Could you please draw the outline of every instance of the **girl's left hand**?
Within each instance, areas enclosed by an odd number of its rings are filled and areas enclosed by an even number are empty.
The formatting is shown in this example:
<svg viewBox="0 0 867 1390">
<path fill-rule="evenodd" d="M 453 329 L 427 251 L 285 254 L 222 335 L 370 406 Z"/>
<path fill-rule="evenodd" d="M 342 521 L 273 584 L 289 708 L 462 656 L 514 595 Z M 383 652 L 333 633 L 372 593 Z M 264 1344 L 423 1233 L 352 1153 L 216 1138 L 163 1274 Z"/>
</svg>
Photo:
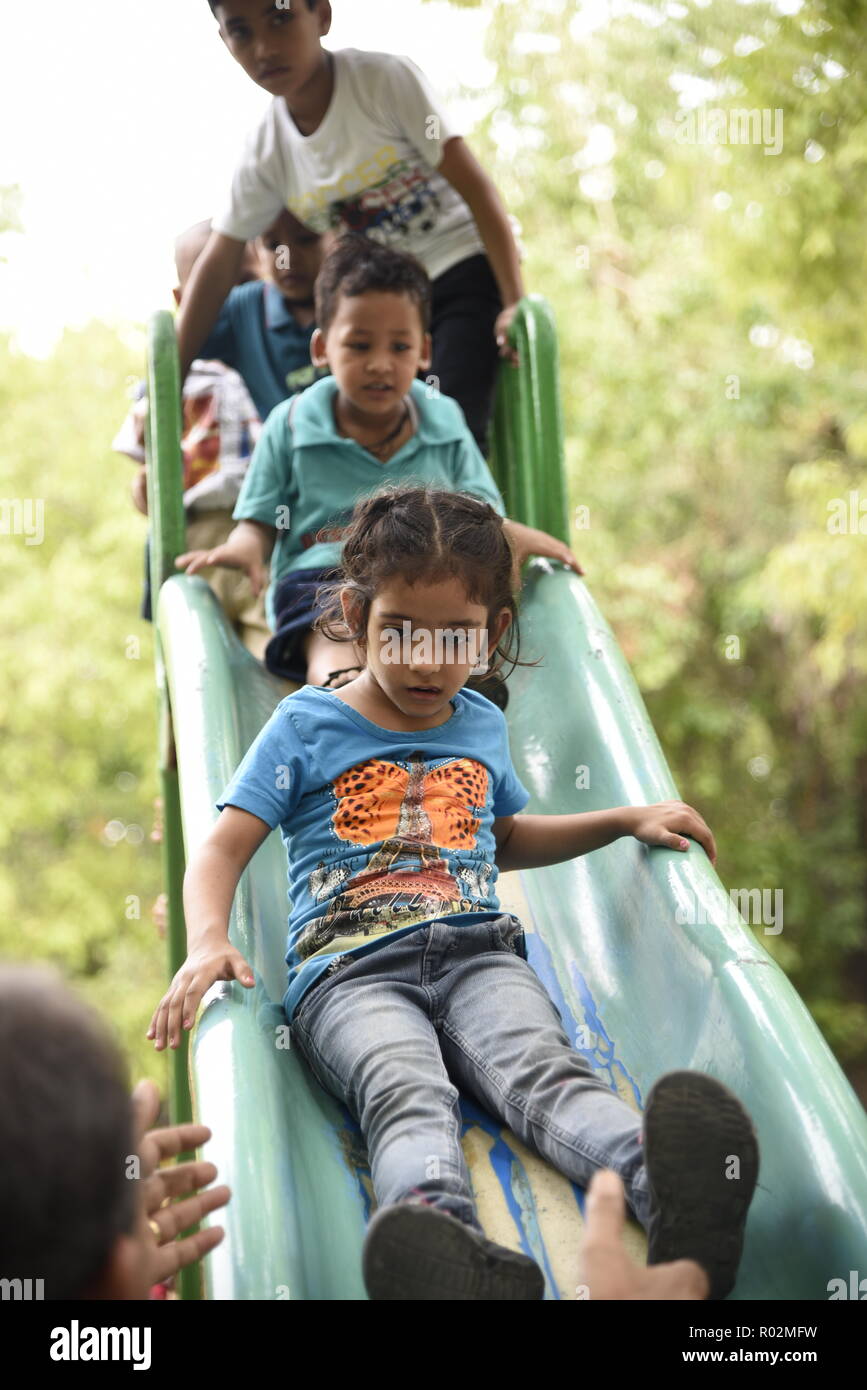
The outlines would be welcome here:
<svg viewBox="0 0 867 1390">
<path fill-rule="evenodd" d="M 670 801 L 647 807 L 629 807 L 629 832 L 637 839 L 646 844 L 685 851 L 690 847 L 684 836 L 689 836 L 703 846 L 712 864 L 716 863 L 716 848 L 714 838 L 704 819 L 695 809 L 680 801 Z"/>
<path fill-rule="evenodd" d="M 518 301 L 506 306 L 498 316 L 495 323 L 494 332 L 497 343 L 500 350 L 500 356 L 507 359 L 515 366 L 519 366 L 519 357 L 516 349 L 510 346 L 508 339 L 509 331 L 518 307 Z"/>
</svg>

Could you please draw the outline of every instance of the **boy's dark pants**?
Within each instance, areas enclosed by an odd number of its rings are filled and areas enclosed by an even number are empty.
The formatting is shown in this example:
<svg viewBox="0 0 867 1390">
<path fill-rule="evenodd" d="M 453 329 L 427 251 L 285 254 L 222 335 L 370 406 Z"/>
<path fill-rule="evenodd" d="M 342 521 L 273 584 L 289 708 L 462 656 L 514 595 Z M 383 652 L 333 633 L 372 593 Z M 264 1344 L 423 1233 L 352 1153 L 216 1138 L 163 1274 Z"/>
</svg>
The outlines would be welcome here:
<svg viewBox="0 0 867 1390">
<path fill-rule="evenodd" d="M 494 324 L 504 305 L 488 258 L 480 253 L 458 263 L 432 282 L 432 322 L 433 354 L 431 370 L 421 376 L 436 376 L 442 394 L 453 397 L 462 407 L 470 430 L 484 456 L 488 456 L 488 436 L 499 362 L 499 353 L 494 336 Z"/>
</svg>

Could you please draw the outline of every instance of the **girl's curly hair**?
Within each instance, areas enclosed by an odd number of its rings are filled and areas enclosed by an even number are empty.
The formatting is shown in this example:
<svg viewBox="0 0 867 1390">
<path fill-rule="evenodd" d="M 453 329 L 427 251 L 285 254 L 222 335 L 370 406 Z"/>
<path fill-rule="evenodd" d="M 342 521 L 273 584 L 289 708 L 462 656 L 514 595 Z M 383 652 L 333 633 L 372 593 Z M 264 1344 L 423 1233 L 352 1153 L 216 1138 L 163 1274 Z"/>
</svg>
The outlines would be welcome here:
<svg viewBox="0 0 867 1390">
<path fill-rule="evenodd" d="M 443 490 L 432 486 L 390 485 L 359 501 L 343 534 L 342 564 L 338 576 L 319 586 L 316 599 L 325 609 L 313 626 L 334 640 L 365 644 L 371 603 L 384 582 L 397 574 L 411 586 L 421 581 L 435 583 L 457 577 L 463 581 L 469 601 L 485 605 L 490 621 L 505 607 L 512 618 L 495 650 L 489 671 L 495 674 L 508 662 L 510 672 L 517 666 L 539 663 L 519 660 L 520 641 L 515 584 L 517 570 L 515 555 L 501 517 L 490 504 L 470 494 Z M 355 598 L 356 627 L 348 634 L 340 598 L 347 591 Z"/>
</svg>

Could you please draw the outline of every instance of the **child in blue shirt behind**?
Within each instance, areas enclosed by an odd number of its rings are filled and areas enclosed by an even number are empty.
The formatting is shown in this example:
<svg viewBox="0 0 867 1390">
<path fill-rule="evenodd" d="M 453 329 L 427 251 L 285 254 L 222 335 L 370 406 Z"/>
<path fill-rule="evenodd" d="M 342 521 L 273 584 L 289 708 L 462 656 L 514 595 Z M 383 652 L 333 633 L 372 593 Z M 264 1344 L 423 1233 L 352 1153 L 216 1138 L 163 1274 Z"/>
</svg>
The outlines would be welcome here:
<svg viewBox="0 0 867 1390">
<path fill-rule="evenodd" d="M 226 542 L 213 550 L 189 551 L 176 562 L 190 574 L 211 565 L 227 565 L 245 570 L 256 593 L 265 585 L 270 558 L 270 583 L 265 610 L 275 632 L 265 657 L 269 671 L 285 679 L 337 688 L 361 670 L 354 645 L 313 630 L 321 610 L 315 594 L 340 562 L 340 535 L 356 501 L 388 481 L 432 483 L 480 496 L 502 514 L 505 508 L 496 484 L 456 402 L 416 379 L 430 364 L 430 280 L 415 258 L 354 234 L 341 239 L 326 257 L 316 284 L 316 329 L 310 346 L 314 365 L 329 367 L 332 374 L 272 411 L 259 439 L 233 515 L 239 523 Z M 530 553 L 555 558 L 584 573 L 567 545 L 539 530 L 508 520 L 506 526 L 520 564 Z"/>
<path fill-rule="evenodd" d="M 309 344 L 315 326 L 314 285 L 321 266 L 325 240 L 302 225 L 284 209 L 256 242 L 267 278 L 232 288 L 216 323 L 201 350 L 203 356 L 218 359 L 241 374 L 263 422 L 277 405 L 306 387 L 322 374 L 310 363 Z"/>
<path fill-rule="evenodd" d="M 337 620 L 364 656 L 364 671 L 340 690 L 305 687 L 281 701 L 219 801 L 220 817 L 188 866 L 184 892 L 189 954 L 154 1013 L 148 1033 L 158 1047 L 177 1046 L 208 988 L 222 978 L 253 986 L 252 970 L 227 936 L 232 902 L 240 876 L 257 849 L 278 825 L 287 851 L 291 906 L 284 1005 L 292 1037 L 319 1083 L 353 1112 L 365 1136 L 378 1209 L 369 1223 L 362 1260 L 366 1285 L 372 1300 L 533 1300 L 543 1298 L 544 1275 L 532 1259 L 487 1240 L 479 1222 L 461 1143 L 460 1090 L 464 1090 L 563 1174 L 586 1187 L 598 1171 L 611 1168 L 623 1182 L 627 1203 L 648 1234 L 648 1264 L 693 1259 L 705 1271 L 711 1298 L 721 1299 L 733 1288 L 758 1169 L 758 1147 L 750 1118 L 733 1092 L 705 1073 L 676 1070 L 656 1080 L 640 1118 L 572 1047 L 560 1015 L 528 960 L 521 921 L 499 907 L 497 873 L 567 861 L 630 834 L 645 844 L 687 851 L 691 835 L 715 861 L 714 838 L 699 813 L 681 802 L 562 815 L 521 814 L 529 796 L 511 762 L 505 717 L 493 704 L 464 686 L 477 664 L 518 662 L 514 555 L 502 515 L 484 499 L 429 487 L 387 488 L 358 503 L 343 539 L 342 574 L 320 621 L 327 632 Z"/>
</svg>

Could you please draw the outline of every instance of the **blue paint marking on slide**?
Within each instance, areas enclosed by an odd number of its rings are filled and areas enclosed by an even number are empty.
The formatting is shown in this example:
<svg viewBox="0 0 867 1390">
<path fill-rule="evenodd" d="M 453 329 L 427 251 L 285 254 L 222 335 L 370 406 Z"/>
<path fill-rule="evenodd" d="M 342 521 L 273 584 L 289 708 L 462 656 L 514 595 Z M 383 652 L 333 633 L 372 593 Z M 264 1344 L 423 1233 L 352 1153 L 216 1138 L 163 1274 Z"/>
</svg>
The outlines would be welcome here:
<svg viewBox="0 0 867 1390">
<path fill-rule="evenodd" d="M 528 959 L 551 997 L 561 1016 L 565 1030 L 575 1050 L 586 1059 L 596 1072 L 604 1076 L 612 1090 L 617 1092 L 615 1072 L 621 1076 L 631 1089 L 637 1105 L 641 1106 L 640 1090 L 623 1063 L 615 1054 L 615 1043 L 606 1030 L 587 982 L 574 961 L 569 962 L 569 972 L 576 996 L 580 1003 L 584 1023 L 595 1041 L 592 1047 L 581 1046 L 580 1026 L 565 996 L 554 967 L 550 950 L 538 934 L 527 932 L 526 937 Z"/>
<path fill-rule="evenodd" d="M 555 1299 L 559 1299 L 559 1290 L 550 1265 L 544 1239 L 538 1224 L 530 1181 L 518 1157 L 501 1136 L 502 1125 L 491 1117 L 488 1112 L 472 1100 L 461 1096 L 461 1108 L 464 1122 L 462 1134 L 475 1125 L 495 1140 L 489 1152 L 490 1161 L 504 1194 L 508 1209 L 518 1229 L 522 1250 L 542 1266 L 548 1289 Z M 514 1192 L 517 1183 L 525 1189 L 528 1199 L 523 1204 Z"/>
<path fill-rule="evenodd" d="M 597 1040 L 596 1046 L 591 1054 L 596 1070 L 603 1070 L 608 1072 L 609 1084 L 613 1090 L 617 1089 L 613 1073 L 617 1071 L 631 1089 L 636 1104 L 641 1108 L 642 1103 L 640 1090 L 634 1078 L 630 1075 L 625 1066 L 615 1055 L 615 1043 L 605 1029 L 585 977 L 579 971 L 573 960 L 570 964 L 570 976 L 583 1010 L 587 1025 Z"/>
</svg>

